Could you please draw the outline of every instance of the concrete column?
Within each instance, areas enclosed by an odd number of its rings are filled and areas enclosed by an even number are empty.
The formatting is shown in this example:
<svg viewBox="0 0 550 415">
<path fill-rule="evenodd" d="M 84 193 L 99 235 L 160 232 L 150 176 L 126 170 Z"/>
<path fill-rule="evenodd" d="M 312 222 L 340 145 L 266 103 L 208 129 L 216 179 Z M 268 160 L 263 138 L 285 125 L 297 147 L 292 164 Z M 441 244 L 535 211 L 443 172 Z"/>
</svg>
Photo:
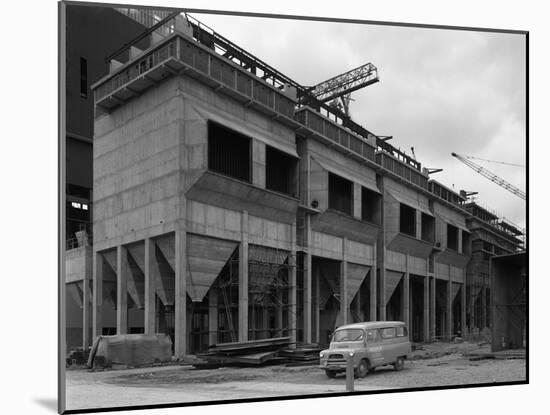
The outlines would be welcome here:
<svg viewBox="0 0 550 415">
<path fill-rule="evenodd" d="M 405 272 L 403 278 L 402 303 L 402 313 L 403 319 L 409 331 L 413 330 L 410 325 L 410 276 L 408 267 L 409 261 L 409 257 L 408 253 L 405 257 Z"/>
<path fill-rule="evenodd" d="M 487 304 L 486 299 L 487 297 L 485 284 L 480 291 L 482 307 L 481 314 L 481 327 L 478 329 L 483 330 L 486 326 L 487 328 L 487 312 L 486 314 Z"/>
<path fill-rule="evenodd" d="M 92 295 L 93 299 L 92 304 L 92 335 L 94 341 L 97 336 L 102 335 L 102 318 L 103 296 L 103 257 L 101 253 L 95 252 L 94 251 L 92 264 L 93 268 L 93 286 Z"/>
<path fill-rule="evenodd" d="M 315 329 L 314 327 L 315 336 L 312 336 L 312 340 L 316 343 L 319 343 L 321 339 L 320 332 L 320 302 L 319 304 L 320 296 L 320 280 L 321 276 L 319 266 L 316 269 L 315 275 L 313 278 L 315 282 L 315 291 L 313 294 L 314 301 L 312 301 L 313 312 L 312 313 L 315 317 Z"/>
<path fill-rule="evenodd" d="M 430 329 L 430 302 L 429 289 L 430 279 L 427 275 L 424 280 L 423 303 L 424 307 L 423 308 L 423 341 L 429 341 L 430 337 L 429 335 Z"/>
<path fill-rule="evenodd" d="M 430 340 L 435 337 L 436 333 L 436 281 L 435 277 L 430 277 L 430 315 Z"/>
<path fill-rule="evenodd" d="M 117 318 L 117 334 L 127 334 L 128 324 L 128 320 L 127 316 L 128 312 L 127 297 L 128 299 L 127 285 L 127 281 L 129 269 L 128 270 L 127 248 L 121 245 L 117 246 L 117 308 L 116 312 Z"/>
<path fill-rule="evenodd" d="M 82 337 L 82 345 L 84 350 L 87 350 L 90 345 L 91 345 L 89 336 L 91 307 L 90 294 L 90 280 L 85 275 L 83 282 L 83 309 L 82 320 L 83 324 Z"/>
<path fill-rule="evenodd" d="M 458 245 L 457 250 L 459 254 L 463 254 L 463 248 L 462 244 L 463 238 L 463 230 L 459 228 L 458 231 Z"/>
<path fill-rule="evenodd" d="M 358 219 L 360 220 L 362 217 L 362 188 L 360 184 L 354 181 L 353 186 L 353 216 Z"/>
<path fill-rule="evenodd" d="M 422 212 L 418 210 L 415 211 L 416 215 L 416 226 L 415 231 L 417 240 L 422 238 Z"/>
<path fill-rule="evenodd" d="M 340 312 L 342 316 L 342 324 L 348 324 L 349 306 L 349 302 L 347 290 L 348 281 L 347 280 L 347 273 L 348 268 L 346 252 L 346 243 L 347 239 L 344 237 L 342 240 L 342 250 L 343 256 L 342 260 L 340 264 Z"/>
<path fill-rule="evenodd" d="M 209 345 L 213 345 L 217 344 L 218 318 L 218 291 L 213 287 L 208 291 L 209 311 L 208 315 L 209 321 Z"/>
<path fill-rule="evenodd" d="M 452 293 L 452 285 L 451 270 L 451 266 L 449 263 L 448 267 L 448 271 L 449 275 L 447 291 L 447 337 L 451 338 L 453 333 L 452 326 L 453 319 L 452 310 L 452 300 L 453 302 Z"/>
<path fill-rule="evenodd" d="M 311 324 L 312 310 L 312 277 L 311 234 L 311 219 L 309 215 L 306 215 L 306 246 L 308 251 L 304 257 L 304 273 L 303 271 L 304 279 L 303 283 L 304 285 L 304 302 L 303 300 L 304 306 L 304 342 L 308 344 L 312 342 L 312 328 Z"/>
<path fill-rule="evenodd" d="M 155 249 L 156 247 L 154 240 L 150 238 L 146 238 L 144 242 L 144 304 L 144 333 L 150 335 L 155 334 L 155 314 L 156 300 L 155 296 L 156 290 L 156 279 L 160 277 L 157 272 L 158 265 L 156 263 Z"/>
<path fill-rule="evenodd" d="M 377 248 L 376 243 L 373 247 L 374 251 L 373 252 L 373 256 L 374 260 L 373 265 L 370 271 L 370 305 L 369 316 L 368 321 L 377 321 L 376 315 L 377 299 Z"/>
<path fill-rule="evenodd" d="M 463 337 L 466 329 L 466 286 L 465 281 L 462 285 L 461 290 L 461 329 L 462 335 Z M 465 280 L 465 270 L 464 272 L 464 282 Z"/>
<path fill-rule="evenodd" d="M 248 220 L 248 212 L 243 210 L 241 218 L 241 243 L 239 249 L 239 300 L 238 321 L 239 335 L 238 337 L 240 342 L 248 340 L 248 323 L 249 319 L 248 310 L 248 299 L 249 295 L 248 282 Z"/>
<path fill-rule="evenodd" d="M 297 271 L 296 267 L 297 263 L 296 258 L 297 252 L 296 243 L 296 222 L 293 222 L 291 226 L 291 250 L 289 258 L 289 296 L 288 320 L 289 335 L 291 339 L 292 347 L 295 347 L 297 339 L 296 331 L 297 325 Z"/>
<path fill-rule="evenodd" d="M 185 227 L 179 223 L 175 233 L 175 310 L 174 323 L 175 327 L 174 344 L 175 356 L 181 358 L 187 354 L 188 346 L 187 299 L 187 273 L 188 269 L 187 258 L 187 237 Z"/>
</svg>

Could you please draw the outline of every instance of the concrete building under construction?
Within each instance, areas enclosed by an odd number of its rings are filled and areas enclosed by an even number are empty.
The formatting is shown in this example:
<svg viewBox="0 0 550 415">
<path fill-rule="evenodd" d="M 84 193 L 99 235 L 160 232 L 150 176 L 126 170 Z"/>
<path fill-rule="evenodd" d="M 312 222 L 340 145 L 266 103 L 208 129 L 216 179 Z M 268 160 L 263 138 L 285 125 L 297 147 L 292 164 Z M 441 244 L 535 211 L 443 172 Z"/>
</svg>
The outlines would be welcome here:
<svg viewBox="0 0 550 415">
<path fill-rule="evenodd" d="M 407 322 L 412 341 L 449 338 L 458 333 L 476 335 L 489 325 L 489 257 L 519 250 L 521 231 L 471 200 L 430 178 L 429 172 L 417 161 L 347 117 L 345 109 L 339 108 L 188 16 L 179 15 L 162 26 L 170 28 L 162 35 L 151 29 L 146 48 L 128 45 L 121 57 L 112 57 L 110 71 L 92 86 L 95 109 L 93 144 L 93 244 L 80 234 L 82 245 L 67 251 L 67 285 L 81 308 L 82 341 L 68 346 L 89 346 L 95 335 L 120 333 L 168 333 L 172 338 L 176 357 L 199 352 L 213 344 L 288 336 L 298 343 L 327 345 L 329 333 L 339 324 L 372 320 L 401 320 Z M 377 81 L 376 67 L 369 63 L 362 86 Z"/>
</svg>

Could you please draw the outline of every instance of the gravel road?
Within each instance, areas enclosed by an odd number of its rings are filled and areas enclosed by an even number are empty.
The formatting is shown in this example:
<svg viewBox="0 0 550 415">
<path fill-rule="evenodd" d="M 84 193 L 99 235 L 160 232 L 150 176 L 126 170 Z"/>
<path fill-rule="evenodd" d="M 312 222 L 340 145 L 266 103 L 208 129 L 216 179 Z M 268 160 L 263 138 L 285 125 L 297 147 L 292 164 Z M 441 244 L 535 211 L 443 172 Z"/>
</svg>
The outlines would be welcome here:
<svg viewBox="0 0 550 415">
<path fill-rule="evenodd" d="M 248 368 L 225 368 L 205 370 L 196 370 L 189 366 L 166 366 L 162 367 L 90 372 L 84 369 L 67 371 L 67 409 L 98 408 L 152 404 L 192 402 L 278 396 L 299 396 L 323 393 L 336 393 L 345 392 L 345 375 L 330 380 L 318 367 L 297 367 L 271 366 Z M 502 359 L 472 361 L 458 352 L 436 358 L 407 361 L 404 371 L 396 372 L 389 367 L 377 369 L 366 377 L 355 381 L 355 391 L 361 391 L 502 382 L 526 381 L 526 363 L 524 359 Z"/>
</svg>

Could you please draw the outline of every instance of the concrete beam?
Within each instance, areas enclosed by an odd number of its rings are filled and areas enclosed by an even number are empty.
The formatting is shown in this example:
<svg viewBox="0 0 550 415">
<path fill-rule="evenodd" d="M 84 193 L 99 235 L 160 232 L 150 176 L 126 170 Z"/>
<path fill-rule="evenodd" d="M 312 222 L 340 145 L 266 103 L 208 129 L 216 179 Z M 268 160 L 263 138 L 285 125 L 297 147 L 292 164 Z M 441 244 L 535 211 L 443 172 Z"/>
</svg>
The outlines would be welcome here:
<svg viewBox="0 0 550 415">
<path fill-rule="evenodd" d="M 248 259 L 248 212 L 243 210 L 241 218 L 241 243 L 239 249 L 239 296 L 238 319 L 238 338 L 240 342 L 248 340 L 248 322 L 249 318 L 248 311 L 249 298 L 248 279 Z"/>
<path fill-rule="evenodd" d="M 358 219 L 360 220 L 362 215 L 362 189 L 360 184 L 354 181 L 353 186 L 353 216 Z"/>
</svg>

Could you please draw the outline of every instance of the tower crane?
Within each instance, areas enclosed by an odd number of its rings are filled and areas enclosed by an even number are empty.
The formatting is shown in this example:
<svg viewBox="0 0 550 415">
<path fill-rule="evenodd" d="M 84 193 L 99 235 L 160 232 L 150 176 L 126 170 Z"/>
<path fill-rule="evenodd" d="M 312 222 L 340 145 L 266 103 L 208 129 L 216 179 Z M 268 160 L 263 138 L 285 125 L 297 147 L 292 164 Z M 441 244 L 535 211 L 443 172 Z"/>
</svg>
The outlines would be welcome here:
<svg viewBox="0 0 550 415">
<path fill-rule="evenodd" d="M 451 155 L 459 160 L 475 171 L 480 174 L 502 187 L 524 200 L 526 199 L 526 194 L 519 189 L 488 170 L 465 157 L 453 152 Z"/>
</svg>

